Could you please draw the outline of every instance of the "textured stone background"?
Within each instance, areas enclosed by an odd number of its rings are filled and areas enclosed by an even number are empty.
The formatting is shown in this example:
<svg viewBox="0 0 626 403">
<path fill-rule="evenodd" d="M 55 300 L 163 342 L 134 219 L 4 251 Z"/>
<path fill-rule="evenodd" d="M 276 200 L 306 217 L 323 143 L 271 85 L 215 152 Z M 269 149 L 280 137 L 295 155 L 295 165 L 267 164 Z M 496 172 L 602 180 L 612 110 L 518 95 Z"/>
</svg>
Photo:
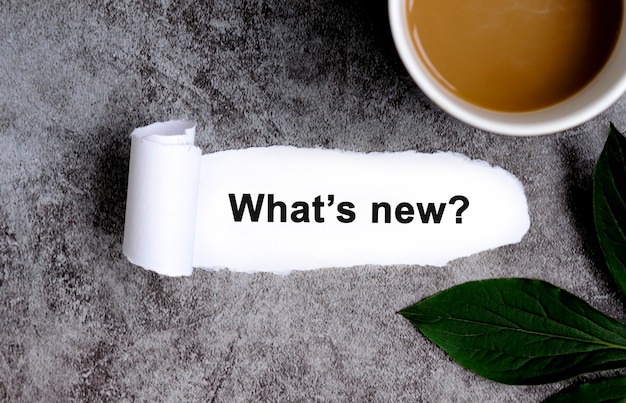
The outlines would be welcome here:
<svg viewBox="0 0 626 403">
<path fill-rule="evenodd" d="M 423 96 L 405 73 L 391 42 L 384 1 L 292 1 L 120 0 L 100 2 L 0 0 L 0 401 L 486 401 L 539 401 L 570 383 L 528 387 L 505 386 L 482 379 L 461 368 L 394 312 L 444 288 L 472 279 L 512 276 L 539 277 L 576 293 L 600 309 L 623 319 L 623 307 L 602 265 L 591 222 L 591 174 L 611 121 L 626 130 L 626 97 L 593 121 L 567 132 L 539 138 L 508 138 L 472 129 L 438 110 Z M 375 266 L 296 272 L 288 276 L 197 271 L 189 278 L 166 278 L 130 265 L 121 254 L 130 133 L 134 127 L 174 118 L 190 118 L 198 123 L 198 142 L 204 152 L 267 145 L 316 146 L 361 151 L 383 150 L 454 151 L 498 165 L 515 174 L 526 186 L 532 227 L 521 243 L 454 261 L 445 268 Z"/>
</svg>

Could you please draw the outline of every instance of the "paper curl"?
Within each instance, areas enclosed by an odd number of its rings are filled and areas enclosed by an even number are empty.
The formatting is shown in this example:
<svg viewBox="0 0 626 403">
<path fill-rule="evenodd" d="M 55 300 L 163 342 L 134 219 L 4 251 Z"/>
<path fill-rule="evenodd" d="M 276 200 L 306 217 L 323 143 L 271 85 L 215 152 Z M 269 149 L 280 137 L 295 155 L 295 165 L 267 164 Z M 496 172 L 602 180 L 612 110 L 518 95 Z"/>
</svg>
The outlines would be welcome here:
<svg viewBox="0 0 626 403">
<path fill-rule="evenodd" d="M 134 130 L 131 135 L 131 150 L 123 251 L 132 263 L 162 274 L 171 276 L 192 274 L 193 260 L 198 189 L 201 158 L 201 150 L 194 145 L 195 126 L 192 122 L 178 121 L 160 122 Z"/>
</svg>

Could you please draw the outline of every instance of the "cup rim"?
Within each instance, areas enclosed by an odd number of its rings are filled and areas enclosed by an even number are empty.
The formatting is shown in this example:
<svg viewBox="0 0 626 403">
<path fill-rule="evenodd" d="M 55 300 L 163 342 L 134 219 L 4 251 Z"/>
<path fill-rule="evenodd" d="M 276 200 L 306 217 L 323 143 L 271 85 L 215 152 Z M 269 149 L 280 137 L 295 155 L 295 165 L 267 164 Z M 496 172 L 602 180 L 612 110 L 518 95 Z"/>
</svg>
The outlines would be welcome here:
<svg viewBox="0 0 626 403">
<path fill-rule="evenodd" d="M 397 51 L 407 71 L 413 80 L 429 99 L 440 108 L 462 122 L 479 129 L 503 135 L 520 136 L 533 136 L 549 134 L 563 131 L 580 125 L 599 115 L 615 103 L 626 91 L 626 62 L 611 82 L 603 85 L 599 82 L 608 66 L 616 57 L 617 49 L 626 61 L 626 34 L 625 22 L 626 4 L 623 8 L 621 31 L 613 53 L 601 72 L 585 87 L 569 98 L 549 107 L 527 112 L 502 112 L 485 109 L 458 98 L 432 77 L 413 47 L 406 19 L 405 5 L 407 0 L 388 0 L 388 14 L 393 40 Z"/>
</svg>

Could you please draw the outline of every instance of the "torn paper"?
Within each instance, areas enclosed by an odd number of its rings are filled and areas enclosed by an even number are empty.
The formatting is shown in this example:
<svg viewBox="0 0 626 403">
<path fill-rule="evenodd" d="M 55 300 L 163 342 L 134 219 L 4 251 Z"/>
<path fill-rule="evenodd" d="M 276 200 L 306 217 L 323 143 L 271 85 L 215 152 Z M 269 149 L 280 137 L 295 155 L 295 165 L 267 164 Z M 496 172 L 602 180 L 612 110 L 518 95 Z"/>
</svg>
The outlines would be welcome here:
<svg viewBox="0 0 626 403">
<path fill-rule="evenodd" d="M 264 271 L 279 273 L 328 267 L 345 267 L 367 264 L 385 265 L 398 264 L 443 266 L 451 260 L 520 241 L 529 228 L 530 222 L 523 186 L 513 175 L 500 168 L 453 153 L 426 154 L 414 152 L 366 153 L 278 146 L 218 152 L 204 155 L 193 144 L 195 126 L 192 122 L 170 121 L 136 129 L 132 134 L 131 156 L 124 242 L 124 252 L 131 262 L 162 274 L 173 276 L 191 274 L 193 267 L 251 272 Z"/>
</svg>

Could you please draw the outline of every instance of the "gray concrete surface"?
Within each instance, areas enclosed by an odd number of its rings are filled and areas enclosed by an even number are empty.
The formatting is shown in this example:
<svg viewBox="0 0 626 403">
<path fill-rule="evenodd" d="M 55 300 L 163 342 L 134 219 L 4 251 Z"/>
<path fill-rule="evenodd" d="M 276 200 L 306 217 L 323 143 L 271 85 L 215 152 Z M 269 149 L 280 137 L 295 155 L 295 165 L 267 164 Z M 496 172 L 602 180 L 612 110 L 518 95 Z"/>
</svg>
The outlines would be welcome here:
<svg viewBox="0 0 626 403">
<path fill-rule="evenodd" d="M 111 0 L 98 2 L 1 0 L 0 13 L 0 401 L 390 401 L 475 402 L 539 401 L 572 382 L 541 386 L 507 386 L 485 380 L 461 368 L 394 312 L 438 291 L 467 280 L 511 276 L 542 278 L 577 294 L 605 312 L 623 319 L 623 306 L 603 266 L 591 222 L 591 174 L 611 121 L 626 130 L 626 97 L 593 121 L 567 132 L 536 138 L 508 138 L 476 130 L 456 121 L 429 102 L 407 76 L 391 43 L 384 1 L 305 1 Z M 176 118 L 192 119 L 198 123 L 198 142 L 204 152 L 253 146 L 288 145 L 367 151 L 454 151 L 501 166 L 516 175 L 526 188 L 532 224 L 523 242 L 454 261 L 444 268 L 410 266 L 331 268 L 285 276 L 196 271 L 191 278 L 166 278 L 134 267 L 121 255 L 130 130 L 148 123 Z"/>
</svg>

